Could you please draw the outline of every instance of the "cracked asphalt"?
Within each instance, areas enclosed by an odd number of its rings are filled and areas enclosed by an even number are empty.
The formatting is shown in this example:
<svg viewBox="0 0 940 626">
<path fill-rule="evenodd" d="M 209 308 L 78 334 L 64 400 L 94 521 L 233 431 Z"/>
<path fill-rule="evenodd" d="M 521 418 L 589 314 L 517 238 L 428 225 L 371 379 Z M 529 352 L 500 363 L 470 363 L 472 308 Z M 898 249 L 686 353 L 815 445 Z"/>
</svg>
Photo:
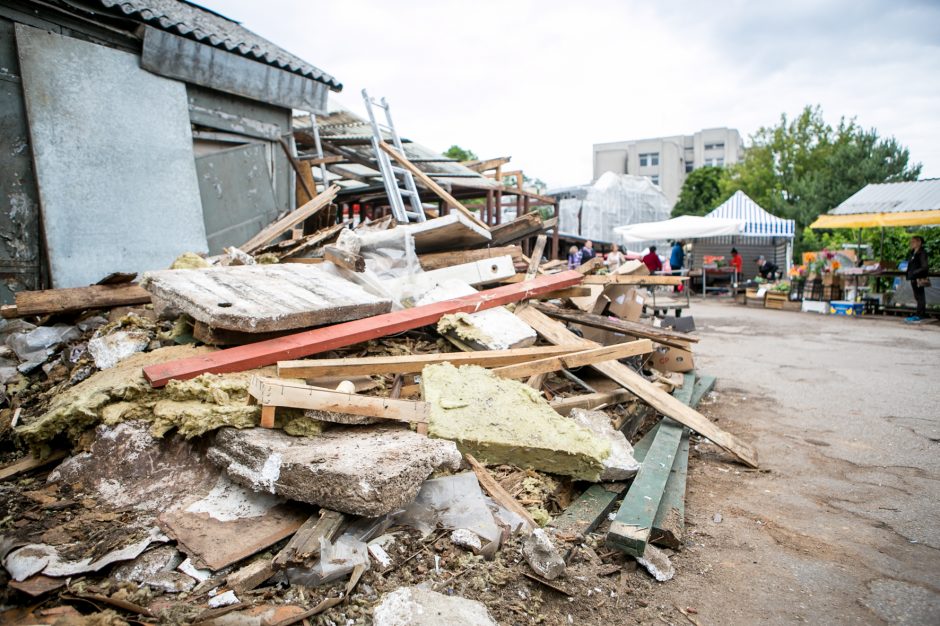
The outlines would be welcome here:
<svg viewBox="0 0 940 626">
<path fill-rule="evenodd" d="M 686 549 L 673 557 L 679 574 L 672 582 L 651 588 L 654 605 L 636 621 L 689 623 L 675 608 L 692 608 L 700 624 L 787 624 L 791 623 L 940 624 L 940 325 L 909 326 L 897 319 L 855 319 L 761 309 L 696 300 L 692 309 L 700 341 L 695 350 L 698 371 L 718 376 L 718 391 L 700 410 L 722 426 L 758 447 L 763 471 L 750 472 L 707 441 L 693 446 L 687 501 L 688 535 Z"/>
</svg>

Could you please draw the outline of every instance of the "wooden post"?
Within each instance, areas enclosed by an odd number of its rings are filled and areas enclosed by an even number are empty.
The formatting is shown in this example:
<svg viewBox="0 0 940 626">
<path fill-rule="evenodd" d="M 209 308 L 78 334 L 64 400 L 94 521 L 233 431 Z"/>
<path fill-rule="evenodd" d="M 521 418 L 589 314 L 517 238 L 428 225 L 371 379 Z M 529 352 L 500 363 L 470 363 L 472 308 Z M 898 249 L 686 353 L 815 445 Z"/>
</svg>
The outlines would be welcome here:
<svg viewBox="0 0 940 626">
<path fill-rule="evenodd" d="M 555 220 L 555 225 L 552 230 L 552 259 L 559 259 L 559 229 L 558 225 L 559 211 L 559 204 L 556 199 L 553 203 L 553 216 Z"/>
<path fill-rule="evenodd" d="M 489 223 L 489 216 L 493 208 L 494 198 L 494 192 L 491 190 L 487 190 L 486 203 L 484 215 L 484 222 Z"/>
<path fill-rule="evenodd" d="M 262 428 L 266 428 L 270 429 L 274 427 L 276 407 L 269 405 L 263 405 L 261 412 L 261 420 L 260 424 Z"/>
</svg>

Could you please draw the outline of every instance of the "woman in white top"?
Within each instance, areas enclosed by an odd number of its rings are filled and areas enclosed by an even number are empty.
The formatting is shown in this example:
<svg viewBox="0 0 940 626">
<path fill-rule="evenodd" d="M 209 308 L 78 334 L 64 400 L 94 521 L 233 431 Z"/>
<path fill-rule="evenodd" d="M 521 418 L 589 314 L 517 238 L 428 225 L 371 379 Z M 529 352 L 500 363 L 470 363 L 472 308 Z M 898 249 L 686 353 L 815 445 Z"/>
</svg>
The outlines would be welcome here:
<svg viewBox="0 0 940 626">
<path fill-rule="evenodd" d="M 608 253 L 605 260 L 605 264 L 611 272 L 616 271 L 625 260 L 624 255 L 619 250 L 619 246 L 613 243 L 611 252 Z"/>
</svg>

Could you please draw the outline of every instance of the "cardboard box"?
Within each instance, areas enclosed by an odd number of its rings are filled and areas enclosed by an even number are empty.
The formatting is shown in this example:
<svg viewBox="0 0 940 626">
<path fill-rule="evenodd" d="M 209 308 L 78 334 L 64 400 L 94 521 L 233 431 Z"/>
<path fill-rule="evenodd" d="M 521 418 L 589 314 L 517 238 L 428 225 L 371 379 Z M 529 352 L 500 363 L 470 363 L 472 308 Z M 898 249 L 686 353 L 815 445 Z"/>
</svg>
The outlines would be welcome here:
<svg viewBox="0 0 940 626">
<path fill-rule="evenodd" d="M 615 315 L 621 319 L 631 321 L 638 321 L 641 317 L 645 301 L 645 291 L 632 286 L 620 285 L 608 285 L 605 289 L 603 295 L 610 300 L 609 310 L 611 314 Z"/>
<path fill-rule="evenodd" d="M 663 372 L 677 372 L 682 373 L 692 371 L 694 368 L 693 353 L 689 350 L 672 347 L 658 346 L 652 354 L 651 361 L 651 365 L 656 369 Z"/>
</svg>

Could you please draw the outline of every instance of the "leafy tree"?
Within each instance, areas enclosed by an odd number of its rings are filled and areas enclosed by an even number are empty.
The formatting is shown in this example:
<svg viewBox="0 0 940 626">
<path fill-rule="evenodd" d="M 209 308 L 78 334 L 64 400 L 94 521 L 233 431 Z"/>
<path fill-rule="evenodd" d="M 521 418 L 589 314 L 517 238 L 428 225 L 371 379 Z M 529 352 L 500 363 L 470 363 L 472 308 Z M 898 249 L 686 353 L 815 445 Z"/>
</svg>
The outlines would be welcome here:
<svg viewBox="0 0 940 626">
<path fill-rule="evenodd" d="M 751 138 L 752 145 L 746 150 L 742 161 L 731 167 L 720 185 L 724 198 L 740 188 L 768 211 L 779 216 L 796 220 L 799 252 L 809 248 L 809 241 L 804 242 L 804 229 L 821 214 L 830 210 L 869 183 L 878 183 L 916 180 L 921 170 L 921 164 L 911 163 L 909 151 L 893 138 L 881 138 L 875 129 L 863 129 L 852 119 L 841 118 L 835 129 L 824 121 L 821 107 L 806 106 L 798 116 L 790 121 L 784 113 L 775 127 L 761 127 Z"/>
<path fill-rule="evenodd" d="M 726 175 L 725 168 L 714 166 L 705 166 L 692 171 L 685 180 L 677 202 L 672 211 L 672 217 L 687 215 L 702 216 L 718 206 L 727 197 L 722 194 L 721 185 L 722 180 Z"/>
<path fill-rule="evenodd" d="M 477 160 L 480 158 L 471 150 L 462 148 L 454 143 L 444 154 L 444 156 L 460 161 L 466 161 Z"/>
</svg>

